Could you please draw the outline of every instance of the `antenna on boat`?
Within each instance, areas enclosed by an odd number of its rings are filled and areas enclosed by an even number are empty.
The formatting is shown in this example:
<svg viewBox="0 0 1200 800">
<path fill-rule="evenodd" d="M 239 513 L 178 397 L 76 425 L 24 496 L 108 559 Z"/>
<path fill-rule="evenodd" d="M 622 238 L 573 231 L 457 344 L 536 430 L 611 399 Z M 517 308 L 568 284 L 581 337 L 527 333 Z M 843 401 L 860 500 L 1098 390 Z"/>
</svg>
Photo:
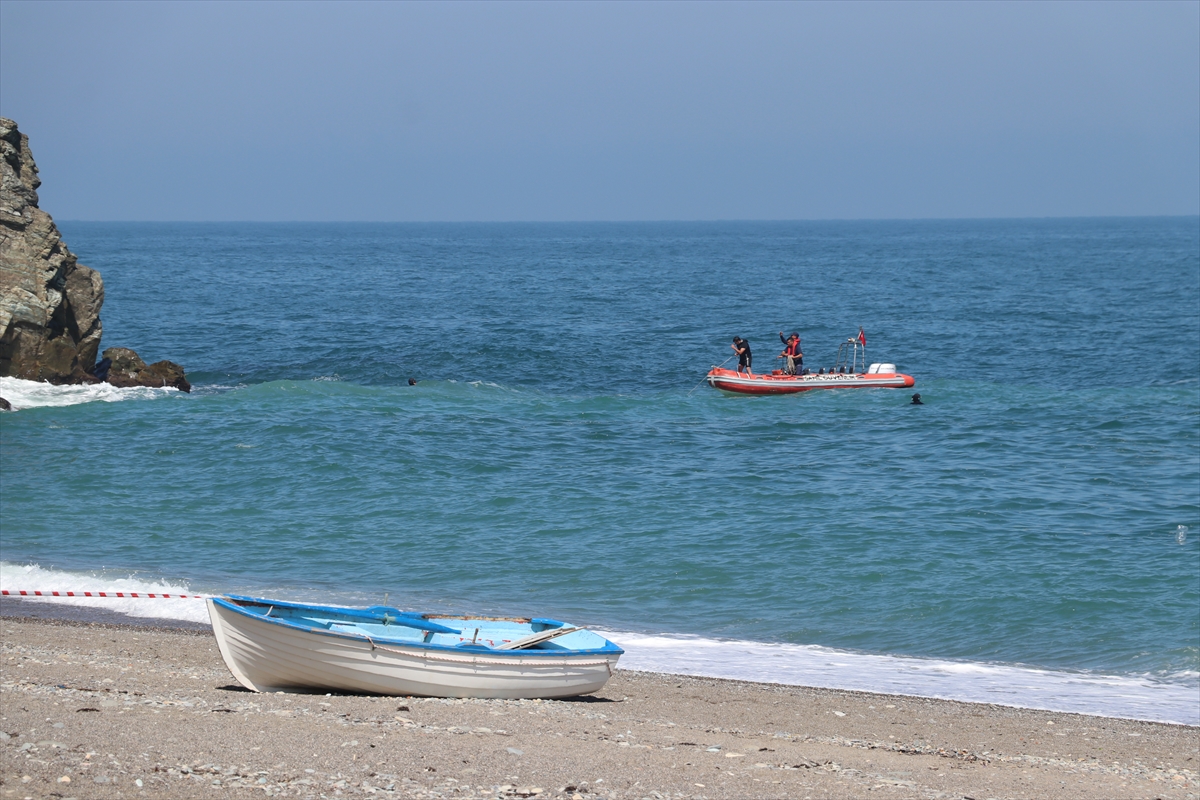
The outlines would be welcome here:
<svg viewBox="0 0 1200 800">
<path fill-rule="evenodd" d="M 850 375 L 858 370 L 861 348 L 861 365 L 864 373 L 867 368 L 865 351 L 866 346 L 858 337 L 852 336 L 839 345 L 838 352 L 835 362 L 834 370 L 847 366 L 850 367 Z"/>
</svg>

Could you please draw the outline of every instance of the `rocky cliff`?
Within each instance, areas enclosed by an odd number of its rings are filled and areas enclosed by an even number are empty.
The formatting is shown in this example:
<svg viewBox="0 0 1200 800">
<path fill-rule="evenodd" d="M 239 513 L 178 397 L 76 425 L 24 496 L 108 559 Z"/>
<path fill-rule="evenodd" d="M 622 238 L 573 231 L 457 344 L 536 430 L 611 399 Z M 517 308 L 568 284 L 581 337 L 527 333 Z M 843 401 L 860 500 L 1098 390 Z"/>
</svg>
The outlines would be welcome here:
<svg viewBox="0 0 1200 800">
<path fill-rule="evenodd" d="M 95 371 L 102 330 L 100 315 L 105 290 L 99 273 L 79 263 L 63 241 L 51 217 L 39 208 L 37 190 L 41 183 L 27 140 L 12 120 L 0 117 L 0 375 L 60 384 L 98 381 Z M 190 390 L 182 369 L 169 361 L 147 366 L 135 355 L 122 361 L 129 369 L 115 371 L 111 382 L 121 385 L 165 385 Z"/>
<path fill-rule="evenodd" d="M 80 264 L 67 248 L 50 216 L 38 208 L 38 172 L 28 146 L 28 137 L 20 133 L 13 121 L 0 117 L 0 305 L 0 375 L 57 383 L 78 382 L 92 371 L 98 354 L 102 328 L 99 315 L 105 294 L 99 273 Z"/>
</svg>

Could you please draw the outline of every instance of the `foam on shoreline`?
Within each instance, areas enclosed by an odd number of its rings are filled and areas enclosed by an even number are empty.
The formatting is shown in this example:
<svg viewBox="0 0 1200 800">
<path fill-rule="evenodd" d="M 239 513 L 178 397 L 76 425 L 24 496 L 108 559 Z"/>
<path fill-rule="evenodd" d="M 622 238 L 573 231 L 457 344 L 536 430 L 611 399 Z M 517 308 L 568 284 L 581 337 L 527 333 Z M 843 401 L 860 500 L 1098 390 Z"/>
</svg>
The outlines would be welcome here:
<svg viewBox="0 0 1200 800">
<path fill-rule="evenodd" d="M 810 645 L 715 639 L 703 637 L 630 632 L 595 628 L 627 650 L 619 665 L 624 669 L 758 682 L 933 698 L 1200 726 L 1200 678 L 1190 673 L 1162 679 L 1146 675 L 1107 675 L 1091 672 L 1042 669 L 1024 666 L 852 652 Z M 124 576 L 103 571 L 73 572 L 0 562 L 0 590 L 146 592 L 176 594 L 200 594 L 184 583 Z M 208 625 L 207 609 L 201 599 L 78 598 L 24 597 L 21 601 L 102 609 L 137 618 L 173 620 Z M 342 597 L 341 603 L 354 604 L 356 600 Z"/>
<path fill-rule="evenodd" d="M 130 592 L 164 594 L 196 594 L 184 583 L 139 578 L 135 576 L 112 574 L 102 570 L 91 572 L 72 572 L 43 568 L 37 565 L 20 565 L 0 561 L 0 589 L 14 591 Z M 210 624 L 204 601 L 197 599 L 173 597 L 162 599 L 63 597 L 20 597 L 22 601 L 49 605 L 70 606 L 105 610 L 133 617 L 184 621 L 193 623 Z"/>
<path fill-rule="evenodd" d="M 933 698 L 1200 726 L 1200 688 L 1194 675 L 1181 675 L 1166 681 L 1147 676 L 1123 676 L 1044 669 L 1025 666 L 849 652 L 819 646 L 710 639 L 702 637 L 653 635 L 602 631 L 628 651 L 619 665 L 623 668 L 770 683 Z"/>
</svg>

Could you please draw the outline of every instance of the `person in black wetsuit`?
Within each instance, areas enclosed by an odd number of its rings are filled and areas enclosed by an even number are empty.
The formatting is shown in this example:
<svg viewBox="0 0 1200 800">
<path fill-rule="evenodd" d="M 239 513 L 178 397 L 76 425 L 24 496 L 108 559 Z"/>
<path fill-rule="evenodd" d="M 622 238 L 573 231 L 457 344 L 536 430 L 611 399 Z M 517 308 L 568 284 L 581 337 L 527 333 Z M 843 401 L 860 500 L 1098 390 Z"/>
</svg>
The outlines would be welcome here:
<svg viewBox="0 0 1200 800">
<path fill-rule="evenodd" d="M 733 337 L 732 349 L 737 353 L 739 360 L 737 372 L 742 372 L 743 368 L 748 375 L 752 375 L 751 367 L 752 363 L 752 356 L 749 343 L 740 337 Z"/>
<path fill-rule="evenodd" d="M 97 380 L 102 382 L 106 380 L 110 371 L 112 362 L 111 358 L 104 358 L 94 366 L 92 374 Z"/>
</svg>

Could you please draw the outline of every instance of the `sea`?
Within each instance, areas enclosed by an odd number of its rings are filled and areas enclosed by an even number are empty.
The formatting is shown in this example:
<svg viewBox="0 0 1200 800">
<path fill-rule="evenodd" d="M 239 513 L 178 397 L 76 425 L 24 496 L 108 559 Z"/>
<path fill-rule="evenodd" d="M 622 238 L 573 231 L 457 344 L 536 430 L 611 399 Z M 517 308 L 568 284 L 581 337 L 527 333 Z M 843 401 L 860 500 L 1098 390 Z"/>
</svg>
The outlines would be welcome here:
<svg viewBox="0 0 1200 800">
<path fill-rule="evenodd" d="M 167 358 L 185 366 L 194 390 L 61 387 L 0 378 L 14 412 L 0 415 L 0 587 L 10 591 L 151 591 L 191 594 L 230 593 L 423 610 L 554 617 L 600 630 L 626 649 L 622 668 L 943 698 L 1200 725 L 1200 219 L 1189 217 L 1018 220 L 484 224 L 59 223 L 67 244 L 105 279 L 103 347 L 131 346 L 148 362 Z M 806 368 L 828 368 L 862 328 L 868 361 L 891 363 L 917 380 L 914 389 L 842 389 L 763 398 L 721 394 L 703 382 L 707 369 L 730 361 L 732 336 L 748 339 L 759 373 L 781 367 L 779 333 L 800 332 Z M 115 600 L 125 614 L 204 622 L 200 599 Z"/>
</svg>

